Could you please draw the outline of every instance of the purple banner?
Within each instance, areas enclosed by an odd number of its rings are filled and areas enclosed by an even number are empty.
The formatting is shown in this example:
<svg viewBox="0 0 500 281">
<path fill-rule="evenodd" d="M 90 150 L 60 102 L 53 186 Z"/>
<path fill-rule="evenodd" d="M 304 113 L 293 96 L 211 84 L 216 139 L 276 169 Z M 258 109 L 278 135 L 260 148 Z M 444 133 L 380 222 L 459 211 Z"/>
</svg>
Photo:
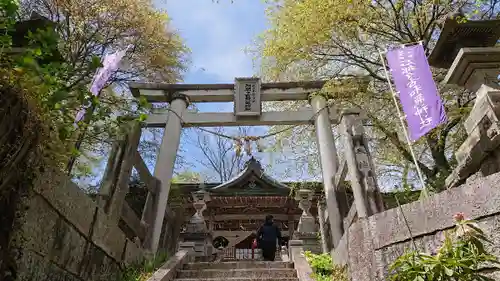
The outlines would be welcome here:
<svg viewBox="0 0 500 281">
<path fill-rule="evenodd" d="M 118 68 L 119 64 L 129 48 L 111 54 L 107 54 L 104 58 L 102 63 L 103 67 L 97 70 L 90 88 L 90 92 L 95 96 L 98 96 L 100 92 L 111 76 Z M 83 108 L 76 114 L 74 125 L 77 126 L 77 123 L 82 120 L 85 115 L 87 108 Z"/>
<path fill-rule="evenodd" d="M 411 141 L 415 141 L 429 132 L 440 124 L 445 123 L 447 119 L 443 104 L 441 100 L 435 83 L 422 45 L 418 44 L 412 46 L 408 46 L 388 51 L 386 56 L 388 63 L 401 104 L 406 117 L 410 137 Z"/>
</svg>

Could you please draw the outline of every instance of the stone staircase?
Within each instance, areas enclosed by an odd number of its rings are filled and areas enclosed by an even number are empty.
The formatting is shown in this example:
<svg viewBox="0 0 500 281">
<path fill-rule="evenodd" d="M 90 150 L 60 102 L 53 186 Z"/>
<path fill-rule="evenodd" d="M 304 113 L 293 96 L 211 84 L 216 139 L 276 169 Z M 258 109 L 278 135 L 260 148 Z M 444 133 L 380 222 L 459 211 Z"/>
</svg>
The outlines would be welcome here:
<svg viewBox="0 0 500 281">
<path fill-rule="evenodd" d="M 222 262 L 218 263 L 198 262 L 185 264 L 182 269 L 178 271 L 176 281 L 250 281 L 298 281 L 297 272 L 294 268 L 293 263 L 287 262 L 240 261 L 236 261 L 234 262 Z"/>
</svg>

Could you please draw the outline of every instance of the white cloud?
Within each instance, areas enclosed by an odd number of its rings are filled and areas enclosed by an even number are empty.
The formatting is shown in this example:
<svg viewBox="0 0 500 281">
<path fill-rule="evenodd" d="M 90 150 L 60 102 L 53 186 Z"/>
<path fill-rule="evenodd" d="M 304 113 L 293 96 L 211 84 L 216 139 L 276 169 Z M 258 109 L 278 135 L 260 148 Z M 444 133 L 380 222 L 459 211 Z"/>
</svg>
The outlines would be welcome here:
<svg viewBox="0 0 500 281">
<path fill-rule="evenodd" d="M 236 1 L 232 5 L 229 0 L 216 3 L 210 0 L 170 0 L 164 5 L 157 5 L 167 9 L 173 20 L 173 25 L 187 41 L 188 47 L 192 48 L 192 70 L 203 69 L 208 74 L 216 75 L 220 82 L 232 82 L 236 76 L 253 76 L 252 59 L 250 55 L 245 54 L 244 50 L 253 40 L 254 33 L 251 25 L 255 19 L 255 13 L 261 10 L 254 7 L 247 13 L 241 12 L 248 10 L 249 4 Z"/>
</svg>

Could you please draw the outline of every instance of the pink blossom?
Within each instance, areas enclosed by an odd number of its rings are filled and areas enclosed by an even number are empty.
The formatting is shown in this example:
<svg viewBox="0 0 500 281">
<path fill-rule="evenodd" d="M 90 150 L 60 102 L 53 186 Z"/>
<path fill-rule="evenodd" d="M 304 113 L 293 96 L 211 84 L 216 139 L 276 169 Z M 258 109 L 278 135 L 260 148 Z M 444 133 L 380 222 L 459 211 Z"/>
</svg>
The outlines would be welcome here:
<svg viewBox="0 0 500 281">
<path fill-rule="evenodd" d="M 465 218 L 465 214 L 461 212 L 457 213 L 452 217 L 458 222 L 460 222 L 464 220 Z"/>
</svg>

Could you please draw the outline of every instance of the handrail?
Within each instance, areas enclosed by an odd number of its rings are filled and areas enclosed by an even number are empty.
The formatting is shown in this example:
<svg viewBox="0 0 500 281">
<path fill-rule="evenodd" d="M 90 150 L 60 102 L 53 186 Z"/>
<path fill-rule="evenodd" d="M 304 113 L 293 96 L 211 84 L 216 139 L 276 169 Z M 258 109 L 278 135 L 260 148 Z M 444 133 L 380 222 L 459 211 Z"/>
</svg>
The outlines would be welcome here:
<svg viewBox="0 0 500 281">
<path fill-rule="evenodd" d="M 304 255 L 303 244 L 303 240 L 289 240 L 289 254 L 291 261 L 293 261 L 297 274 L 299 281 L 313 281 L 312 275 L 313 271 L 306 259 Z"/>
</svg>

